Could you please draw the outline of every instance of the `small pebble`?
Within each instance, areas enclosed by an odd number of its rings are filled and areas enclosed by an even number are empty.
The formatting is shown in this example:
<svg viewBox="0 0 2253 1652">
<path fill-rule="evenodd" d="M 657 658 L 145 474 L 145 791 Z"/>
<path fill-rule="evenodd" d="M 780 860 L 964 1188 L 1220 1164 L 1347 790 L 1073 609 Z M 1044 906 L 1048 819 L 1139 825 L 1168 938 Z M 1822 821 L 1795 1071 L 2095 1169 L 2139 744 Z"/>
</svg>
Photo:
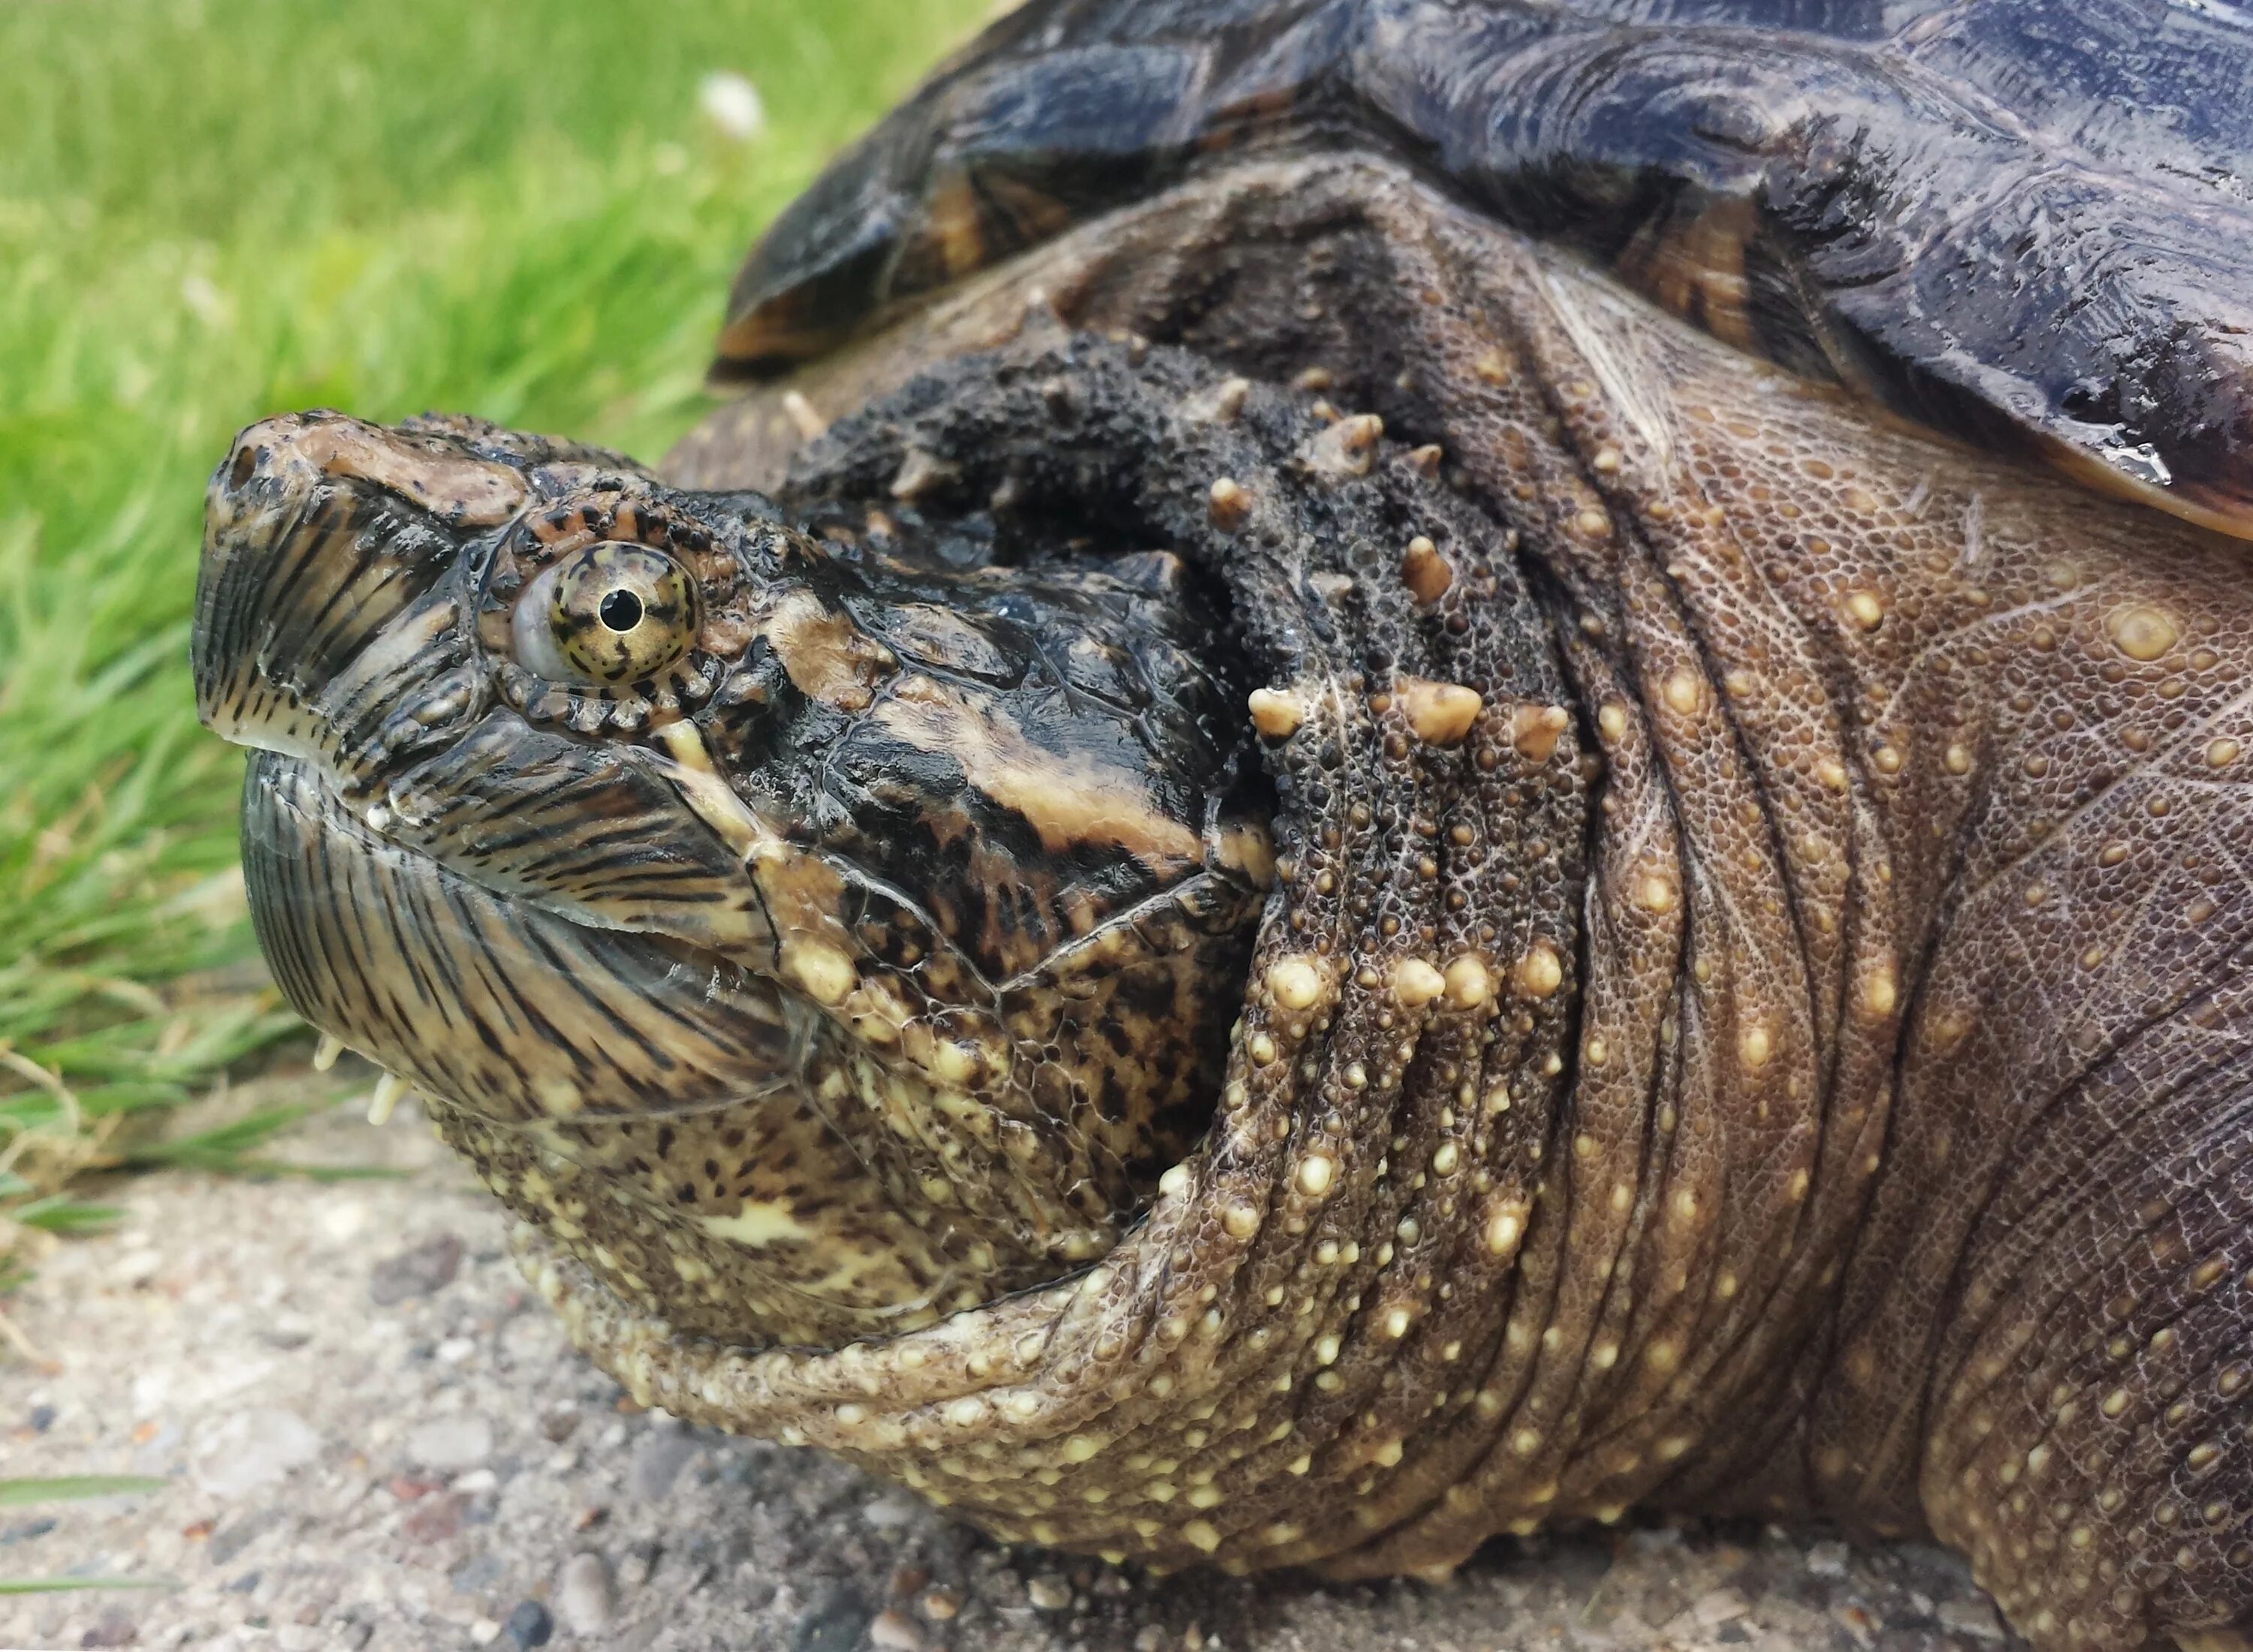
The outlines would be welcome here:
<svg viewBox="0 0 2253 1652">
<path fill-rule="evenodd" d="M 1943 1629 L 1982 1640 L 2002 1641 L 2005 1637 L 1999 1619 L 1991 1604 L 1984 1599 L 1965 1598 L 1946 1600 L 1940 1604 L 1936 1614 L 1936 1621 Z"/>
<path fill-rule="evenodd" d="M 501 1632 L 501 1625 L 498 1621 L 480 1616 L 472 1621 L 469 1629 L 469 1636 L 474 1645 L 487 1646 L 497 1641 Z"/>
<path fill-rule="evenodd" d="M 1872 1614 L 1858 1604 L 1849 1602 L 1832 1607 L 1831 1615 L 1833 1621 L 1846 1629 L 1859 1644 L 1871 1644 L 1880 1625 Z"/>
<path fill-rule="evenodd" d="M 464 1253 L 463 1239 L 452 1233 L 439 1233 L 375 1265 L 367 1290 L 372 1303 L 387 1307 L 415 1297 L 429 1295 L 453 1281 Z"/>
<path fill-rule="evenodd" d="M 459 1494 L 450 1492 L 421 1499 L 401 1523 L 401 1532 L 417 1543 L 443 1543 L 458 1535 L 470 1499 Z"/>
<path fill-rule="evenodd" d="M 1838 1541 L 1825 1541 L 1814 1544 L 1807 1551 L 1806 1566 L 1810 1574 L 1829 1579 L 1844 1578 L 1848 1574 L 1851 1551 L 1847 1544 Z"/>
<path fill-rule="evenodd" d="M 919 1506 L 916 1501 L 903 1494 L 889 1493 L 875 1499 L 862 1508 L 861 1517 L 865 1523 L 876 1530 L 893 1530 L 905 1525 L 915 1518 Z"/>
<path fill-rule="evenodd" d="M 418 1466 L 444 1473 L 465 1471 L 481 1465 L 492 1451 L 493 1439 L 492 1425 L 485 1418 L 471 1415 L 435 1418 L 417 1425 L 406 1438 L 406 1455 Z"/>
<path fill-rule="evenodd" d="M 552 1636 L 553 1621 L 547 1608 L 535 1600 L 527 1600 L 520 1602 L 512 1611 L 503 1628 L 514 1647 L 530 1649 L 544 1646 Z"/>
<path fill-rule="evenodd" d="M 108 1649 L 130 1646 L 138 1639 L 137 1627 L 133 1618 L 121 1608 L 112 1607 L 105 1608 L 94 1627 L 86 1631 L 79 1642 L 80 1648 L 87 1649 Z"/>
<path fill-rule="evenodd" d="M 638 1587 L 646 1583 L 655 1569 L 660 1551 L 655 1542 L 641 1541 L 630 1547 L 618 1568 L 618 1576 L 627 1586 Z"/>
<path fill-rule="evenodd" d="M 457 1593 L 471 1595 L 482 1595 L 501 1581 L 506 1574 L 506 1565 L 499 1556 L 487 1553 L 477 1557 L 454 1570 L 449 1576 L 449 1581 Z"/>
<path fill-rule="evenodd" d="M 961 1595 L 952 1588 L 942 1586 L 930 1590 L 921 1598 L 920 1608 L 925 1617 L 935 1622 L 945 1622 L 958 1616 L 962 1603 Z"/>
<path fill-rule="evenodd" d="M 652 1501 L 666 1495 L 683 1467 L 701 1449 L 701 1443 L 691 1431 L 676 1424 L 664 1424 L 648 1429 L 636 1444 L 628 1474 L 628 1489 L 634 1497 Z"/>
<path fill-rule="evenodd" d="M 800 1616 L 790 1639 L 791 1652 L 853 1652 L 861 1643 L 875 1614 L 850 1586 L 836 1585 L 817 1597 Z"/>
<path fill-rule="evenodd" d="M 1071 1607 L 1073 1597 L 1071 1588 L 1066 1580 L 1054 1573 L 1043 1573 L 1030 1579 L 1027 1586 L 1028 1598 L 1036 1608 L 1044 1611 L 1061 1611 Z"/>
<path fill-rule="evenodd" d="M 294 1471 L 316 1460 L 321 1451 L 321 1436 L 296 1412 L 276 1407 L 239 1412 L 197 1426 L 193 1439 L 197 1481 L 206 1494 L 224 1498 L 241 1497 L 280 1484 Z"/>
<path fill-rule="evenodd" d="M 555 1612 L 565 1628 L 577 1635 L 591 1636 L 608 1628 L 614 1612 L 615 1596 L 609 1568 L 601 1554 L 582 1551 L 568 1558 L 558 1574 L 555 1594 Z"/>
<path fill-rule="evenodd" d="M 896 1609 L 886 1609 L 871 1621 L 868 1633 L 870 1645 L 885 1652 L 923 1652 L 927 1643 L 923 1632 L 910 1618 Z"/>
<path fill-rule="evenodd" d="M 210 1548 L 205 1548 L 203 1557 L 216 1566 L 226 1566 L 258 1539 L 289 1518 L 277 1508 L 263 1508 L 227 1523 L 212 1535 Z"/>
</svg>

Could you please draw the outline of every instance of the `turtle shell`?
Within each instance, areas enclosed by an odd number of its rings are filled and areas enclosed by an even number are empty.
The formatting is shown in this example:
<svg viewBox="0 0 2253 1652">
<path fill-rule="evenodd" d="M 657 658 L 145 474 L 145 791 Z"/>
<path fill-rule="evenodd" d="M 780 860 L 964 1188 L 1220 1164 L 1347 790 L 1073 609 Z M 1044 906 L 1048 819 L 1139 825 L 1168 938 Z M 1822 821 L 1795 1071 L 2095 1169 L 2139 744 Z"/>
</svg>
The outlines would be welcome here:
<svg viewBox="0 0 2253 1652">
<path fill-rule="evenodd" d="M 1735 345 L 1989 449 L 2040 450 L 2083 480 L 2247 538 L 2253 527 L 2253 27 L 2235 7 L 2141 0 L 1036 0 L 991 28 L 828 170 L 757 245 L 736 281 L 715 377 L 768 379 L 825 352 L 893 310 L 1090 219 L 1249 151 L 1373 150 L 1406 161 L 1519 231 L 1569 243 L 1676 313 Z"/>
</svg>

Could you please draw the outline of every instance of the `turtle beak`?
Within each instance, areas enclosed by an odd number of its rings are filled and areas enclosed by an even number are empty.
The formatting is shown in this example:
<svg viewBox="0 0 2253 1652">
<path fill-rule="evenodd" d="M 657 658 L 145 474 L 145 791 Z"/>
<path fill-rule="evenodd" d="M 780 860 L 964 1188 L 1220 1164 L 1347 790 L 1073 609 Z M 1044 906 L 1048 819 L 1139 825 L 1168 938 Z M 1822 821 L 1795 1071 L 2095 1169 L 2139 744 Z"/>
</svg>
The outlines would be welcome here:
<svg viewBox="0 0 2253 1652">
<path fill-rule="evenodd" d="M 267 420 L 243 430 L 209 484 L 192 656 L 200 717 L 225 739 L 311 760 L 349 792 L 477 711 L 481 694 L 464 618 L 465 540 L 512 517 L 527 495 L 520 472 L 464 453 L 457 445 L 318 412 Z"/>
</svg>

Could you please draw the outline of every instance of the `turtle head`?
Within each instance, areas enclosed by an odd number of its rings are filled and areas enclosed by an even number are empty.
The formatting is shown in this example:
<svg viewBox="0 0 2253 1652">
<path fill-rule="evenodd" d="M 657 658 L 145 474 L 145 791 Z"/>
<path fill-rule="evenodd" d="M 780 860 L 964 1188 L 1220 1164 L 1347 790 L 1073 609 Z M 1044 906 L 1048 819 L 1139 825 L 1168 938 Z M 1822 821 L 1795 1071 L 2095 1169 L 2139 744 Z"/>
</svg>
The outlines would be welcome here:
<svg viewBox="0 0 2253 1652">
<path fill-rule="evenodd" d="M 453 420 L 390 429 L 313 413 L 247 429 L 211 483 L 194 648 L 200 714 L 218 733 L 259 750 L 246 784 L 244 856 L 260 938 L 291 1001 L 314 1023 L 429 1093 L 442 1127 L 519 1211 L 595 1261 L 614 1288 L 683 1328 L 743 1342 L 828 1342 L 906 1325 L 1064 1272 L 1106 1251 L 1209 1113 L 1268 868 L 1261 815 L 1226 701 L 1242 704 L 1191 576 L 1171 555 L 1129 547 L 1043 562 L 1042 545 L 917 533 L 913 512 L 820 501 L 791 518 L 762 496 L 676 493 L 620 457 Z"/>
<path fill-rule="evenodd" d="M 636 1398 L 683 1417 L 845 1452 L 1014 1537 L 1156 1559 L 1291 1562 L 1356 1547 L 1431 1497 L 1404 1430 L 1451 1403 L 1462 1426 L 1485 1428 L 1455 1361 L 1502 1328 L 1484 1286 L 1527 1244 L 1574 1033 L 1589 773 L 1551 621 L 1505 528 L 1442 476 L 1439 450 L 1386 441 L 1381 419 L 1229 373 L 1196 352 L 1064 331 L 1033 313 L 1003 348 L 945 358 L 811 440 L 773 494 L 677 491 L 617 457 L 454 422 L 382 429 L 317 414 L 250 429 L 214 477 L 196 621 L 195 670 L 205 720 L 253 747 L 242 830 L 253 916 L 277 980 L 310 1021 L 429 1092 L 436 1125 L 514 1210 L 527 1276 Z M 1409 1465 L 1391 1508 L 1326 1494 L 1396 1464 Z"/>
</svg>

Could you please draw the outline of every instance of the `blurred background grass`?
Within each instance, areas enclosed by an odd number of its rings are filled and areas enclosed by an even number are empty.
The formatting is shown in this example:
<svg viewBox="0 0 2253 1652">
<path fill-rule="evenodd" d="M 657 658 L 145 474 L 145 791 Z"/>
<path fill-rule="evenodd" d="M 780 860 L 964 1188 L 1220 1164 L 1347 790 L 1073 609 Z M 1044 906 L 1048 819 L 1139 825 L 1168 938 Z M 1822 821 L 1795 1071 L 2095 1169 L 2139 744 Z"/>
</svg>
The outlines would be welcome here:
<svg viewBox="0 0 2253 1652">
<path fill-rule="evenodd" d="M 256 1164 L 277 1127 L 331 1091 L 310 1073 L 189 1130 L 166 1122 L 303 1034 L 258 969 L 236 870 L 234 818 L 241 757 L 195 724 L 185 657 L 203 479 L 238 427 L 267 413 L 325 404 L 383 421 L 427 408 L 457 410 L 657 457 L 710 405 L 700 384 L 731 271 L 757 231 L 818 167 L 993 9 L 993 0 L 720 0 L 672 6 L 611 0 L 77 0 L 0 8 L 10 106 L 0 156 L 0 1292 L 36 1232 L 99 1223 L 106 1212 L 69 1188 L 85 1170 L 149 1162 Z M 708 75 L 745 76 L 764 102 L 763 130 L 715 116 Z"/>
</svg>

